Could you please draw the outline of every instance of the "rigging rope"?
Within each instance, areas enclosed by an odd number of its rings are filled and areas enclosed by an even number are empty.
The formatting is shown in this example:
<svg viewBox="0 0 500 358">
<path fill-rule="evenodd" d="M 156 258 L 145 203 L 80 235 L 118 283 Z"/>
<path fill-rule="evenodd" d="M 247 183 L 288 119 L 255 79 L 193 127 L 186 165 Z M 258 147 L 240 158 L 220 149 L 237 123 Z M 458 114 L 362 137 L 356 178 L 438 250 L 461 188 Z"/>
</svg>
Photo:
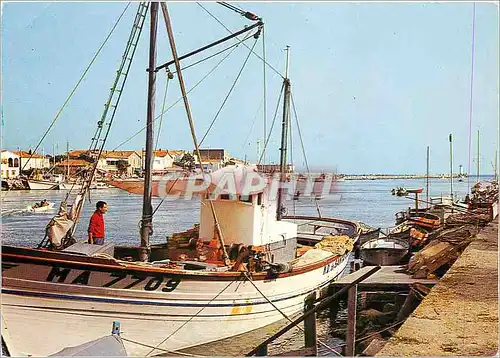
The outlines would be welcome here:
<svg viewBox="0 0 500 358">
<path fill-rule="evenodd" d="M 243 142 L 241 149 L 244 150 L 248 140 L 250 136 L 256 121 L 258 115 L 260 110 L 262 107 L 263 103 L 263 99 L 262 99 L 256 112 L 254 116 L 249 130 Z"/>
<path fill-rule="evenodd" d="M 203 307 L 199 310 L 186 321 L 179 327 L 158 344 L 149 352 L 145 355 L 149 357 L 151 353 L 155 351 L 158 347 L 164 343 L 181 329 L 188 323 L 205 309 L 211 303 L 225 291 L 233 282 L 237 282 L 238 278 L 237 280 L 230 281 L 227 285 L 208 302 L 206 306 Z"/>
<path fill-rule="evenodd" d="M 265 37 L 265 29 L 263 26 L 262 31 L 262 37 L 263 49 L 262 47 L 263 55 L 263 95 L 264 99 L 263 128 L 263 139 L 265 140 L 267 132 L 267 88 L 266 83 L 267 85 L 266 78 L 266 58 Z M 265 164 L 266 160 L 265 154 L 265 150 L 264 148 L 263 155 L 263 164 Z"/>
<path fill-rule="evenodd" d="M 473 2 L 472 27 L 472 32 L 471 55 L 471 66 L 470 89 L 469 112 L 469 125 L 468 158 L 468 179 L 467 177 L 468 193 L 470 190 L 470 185 L 471 163 L 471 151 L 472 123 L 473 101 L 473 95 L 474 73 L 474 68 L 475 36 L 475 8 L 476 4 Z M 479 181 L 479 178 L 476 179 Z"/>
<path fill-rule="evenodd" d="M 198 5 L 213 18 L 223 27 L 231 34 L 233 34 L 233 32 L 227 27 L 214 15 L 198 2 L 197 3 Z M 264 63 L 268 66 L 277 74 L 284 80 L 284 76 L 269 63 L 263 58 L 258 54 L 252 51 L 252 53 L 260 59 L 264 61 Z M 248 49 L 250 49 L 245 43 L 244 46 Z"/>
<path fill-rule="evenodd" d="M 242 72 L 246 65 L 251 54 L 251 52 L 249 52 L 245 59 L 245 60 L 234 81 L 227 94 L 217 112 L 209 127 L 198 144 L 198 146 L 201 146 L 203 142 L 206 138 L 222 110 L 238 81 L 242 73 Z M 256 44 L 258 39 L 256 38 L 252 47 L 251 51 L 252 51 Z"/>
<path fill-rule="evenodd" d="M 291 100 L 292 106 L 296 121 L 298 133 L 301 145 L 307 172 L 310 177 L 310 170 L 306 155 L 305 148 L 301 132 L 299 123 L 296 109 L 295 104 L 293 97 L 293 93 L 291 93 Z M 314 197 L 315 205 L 316 205 L 316 209 L 320 218 L 322 217 L 321 214 L 319 203 L 318 204 L 318 200 L 315 195 Z"/>
<path fill-rule="evenodd" d="M 262 152 L 258 162 L 257 165 L 260 165 L 263 158 L 263 154 L 265 153 L 265 150 L 269 142 L 276 119 L 279 108 L 280 100 L 281 102 L 281 97 L 283 93 L 284 87 L 284 83 L 283 81 L 280 93 L 278 98 L 277 105 L 275 111 L 274 116 L 269 133 L 266 140 L 264 144 L 263 152 Z"/>
<path fill-rule="evenodd" d="M 288 119 L 287 117 L 288 122 L 289 132 L 289 136 L 290 142 L 289 140 L 290 154 L 290 160 L 292 167 L 293 168 L 294 168 L 293 153 L 293 148 L 292 127 L 290 117 L 290 115 Z M 296 192 L 292 193 L 292 201 L 293 211 L 293 215 L 296 216 L 296 204 L 294 199 L 294 195 L 295 193 Z M 289 179 L 292 180 L 292 178 Z M 314 188 L 313 191 L 314 193 Z"/>
<path fill-rule="evenodd" d="M 128 2 L 125 8 L 122 12 L 109 33 L 93 57 L 91 61 L 87 67 L 66 99 L 49 126 L 36 146 L 29 158 L 24 164 L 21 171 L 25 168 L 27 164 L 31 159 L 49 132 L 52 128 L 59 117 L 63 110 L 69 102 L 72 97 L 90 69 L 94 62 L 97 58 L 103 48 L 106 44 L 131 3 L 132 2 Z"/>
<path fill-rule="evenodd" d="M 160 116 L 160 120 L 158 128 L 158 132 L 155 147 L 155 152 L 158 148 L 158 146 L 160 135 L 162 125 L 163 117 L 166 101 L 167 94 L 170 77 L 169 76 L 170 72 L 167 67 L 166 74 L 167 74 L 166 79 L 165 89 L 162 104 L 162 110 Z"/>
<path fill-rule="evenodd" d="M 246 40 L 251 37 L 249 36 L 243 39 L 238 43 L 232 46 L 232 50 L 227 54 L 209 71 L 190 89 L 187 92 L 188 95 L 191 92 L 196 88 L 211 74 L 221 65 L 223 61 L 227 59 L 233 52 L 239 44 L 244 43 L 242 42 Z M 128 138 L 113 149 L 112 152 L 116 151 L 118 149 L 122 146 L 130 141 L 145 130 L 148 126 L 145 126 Z M 183 100 L 182 96 L 179 98 L 163 112 L 154 119 L 153 123 L 163 114 L 167 112 L 171 109 L 178 103 Z M 222 51 L 218 52 L 221 53 Z"/>
<path fill-rule="evenodd" d="M 179 351 L 173 351 L 160 348 L 150 345 L 136 341 L 129 339 L 123 337 L 123 332 L 120 336 L 120 338 L 124 341 L 125 341 L 138 345 L 150 348 L 154 348 L 154 349 L 162 351 L 166 353 L 172 353 L 176 355 L 186 356 L 193 357 L 204 357 L 204 356 L 186 353 Z"/>
<path fill-rule="evenodd" d="M 253 286 L 266 300 L 274 308 L 285 318 L 290 322 L 294 321 L 290 318 L 280 309 L 261 291 L 253 281 L 250 275 L 246 272 L 244 272 L 244 273 L 246 277 Z M 338 352 L 333 349 L 323 342 L 317 338 L 317 342 L 321 344 L 321 345 L 337 355 L 341 356 L 341 353 Z M 294 326 L 303 332 L 305 332 L 303 328 L 297 325 L 298 326 Z"/>
<path fill-rule="evenodd" d="M 240 8 L 231 4 L 224 2 L 217 1 L 217 3 L 225 7 L 238 13 L 243 16 L 245 15 L 245 11 L 244 11 Z"/>
</svg>

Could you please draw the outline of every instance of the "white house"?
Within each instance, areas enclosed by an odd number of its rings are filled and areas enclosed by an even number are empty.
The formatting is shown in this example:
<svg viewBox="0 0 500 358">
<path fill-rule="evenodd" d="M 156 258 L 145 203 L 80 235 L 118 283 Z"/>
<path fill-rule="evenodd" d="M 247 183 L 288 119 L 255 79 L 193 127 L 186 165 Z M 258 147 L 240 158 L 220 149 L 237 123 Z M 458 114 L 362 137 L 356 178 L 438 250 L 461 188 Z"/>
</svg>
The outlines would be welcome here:
<svg viewBox="0 0 500 358">
<path fill-rule="evenodd" d="M 23 151 L 16 151 L 15 154 L 19 156 L 20 160 L 20 166 L 21 170 L 40 169 L 51 168 L 51 159 L 37 153 L 30 154 L 29 152 Z"/>
<path fill-rule="evenodd" d="M 120 171 L 120 162 L 125 162 L 126 166 L 126 173 L 129 175 L 133 174 L 136 170 L 140 170 L 142 162 L 141 156 L 138 152 L 130 150 L 126 150 L 122 151 L 109 151 L 104 154 L 106 162 L 106 167 L 101 168 L 108 171 Z"/>
<path fill-rule="evenodd" d="M 97 169 L 109 172 L 118 172 L 122 169 L 127 175 L 133 174 L 135 170 L 141 169 L 141 157 L 138 152 L 131 150 L 124 150 L 122 151 L 105 151 L 102 153 L 97 165 Z M 90 162 L 98 155 L 96 153 L 89 156 L 88 151 L 84 150 L 72 150 L 69 154 L 70 159 L 82 159 Z M 125 167 L 121 168 L 123 162 Z"/>
<path fill-rule="evenodd" d="M 153 163 L 153 167 L 152 169 L 153 173 L 162 173 L 173 169 L 174 165 L 174 162 L 180 161 L 185 152 L 184 150 L 164 150 L 160 149 L 154 151 Z"/>
<path fill-rule="evenodd" d="M 20 172 L 20 160 L 19 155 L 16 154 L 7 150 L 1 150 L 1 171 L 2 179 L 13 178 L 18 177 Z"/>
</svg>

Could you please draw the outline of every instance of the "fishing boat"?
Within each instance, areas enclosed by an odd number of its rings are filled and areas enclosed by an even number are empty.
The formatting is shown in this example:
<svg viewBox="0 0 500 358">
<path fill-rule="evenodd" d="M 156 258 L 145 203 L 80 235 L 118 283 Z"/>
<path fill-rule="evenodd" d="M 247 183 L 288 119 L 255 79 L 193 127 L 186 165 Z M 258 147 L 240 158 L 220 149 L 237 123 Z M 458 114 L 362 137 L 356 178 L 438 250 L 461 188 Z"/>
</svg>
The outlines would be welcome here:
<svg viewBox="0 0 500 358">
<path fill-rule="evenodd" d="M 74 237 L 75 229 L 95 172 L 98 160 L 85 173 L 84 183 L 71 204 L 63 202 L 47 228 L 46 235 L 36 249 L 2 244 L 2 337 L 10 354 L 44 356 L 97 339 L 108 333 L 112 322 L 119 321 L 123 331 L 121 335 L 128 355 L 143 356 L 170 352 L 250 331 L 302 311 L 307 297 L 325 287 L 342 274 L 359 233 L 359 224 L 347 220 L 309 217 L 285 216 L 282 190 L 278 188 L 276 197 L 272 184 L 246 188 L 247 178 L 259 176 L 255 167 L 231 166 L 212 173 L 209 180 L 206 176 L 159 182 L 153 192 L 152 181 L 154 98 L 157 71 L 155 46 L 160 3 L 140 2 L 119 70 L 96 135 L 92 139 L 89 153 L 102 153 L 114 116 L 108 108 L 116 109 L 131 60 L 135 51 L 146 13 L 150 14 L 150 38 L 145 177 L 142 183 L 143 211 L 140 229 L 140 246 L 116 246 L 111 241 L 103 245 L 91 245 Z M 165 244 L 149 245 L 149 237 L 153 228 L 152 196 L 184 192 L 201 181 L 207 186 L 197 197 L 201 202 L 198 226 L 170 236 Z M 179 60 L 190 56 L 177 56 L 167 5 L 161 2 L 161 9 L 166 25 L 178 78 L 190 124 L 193 128 Z M 284 79 L 284 101 L 281 158 L 281 180 L 285 177 L 286 163 L 287 125 L 290 113 L 290 82 L 287 70 Z M 262 19 L 246 11 L 244 16 L 255 23 L 226 38 L 253 30 L 256 42 L 263 27 Z M 219 186 L 223 180 L 233 180 L 235 190 Z M 196 156 L 200 159 L 197 139 L 193 134 Z"/>
<path fill-rule="evenodd" d="M 441 220 L 439 216 L 433 214 L 427 213 L 408 217 L 408 222 L 412 224 L 420 226 L 426 228 L 434 229 L 439 228 L 441 224 Z"/>
</svg>

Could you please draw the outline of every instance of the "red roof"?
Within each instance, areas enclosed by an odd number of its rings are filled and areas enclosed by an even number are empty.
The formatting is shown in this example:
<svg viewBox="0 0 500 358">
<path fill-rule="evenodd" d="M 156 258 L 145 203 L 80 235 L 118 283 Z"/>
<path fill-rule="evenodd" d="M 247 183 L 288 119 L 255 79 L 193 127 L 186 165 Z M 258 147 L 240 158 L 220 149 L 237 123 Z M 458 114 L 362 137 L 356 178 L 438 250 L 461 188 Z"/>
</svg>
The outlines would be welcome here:
<svg viewBox="0 0 500 358">
<path fill-rule="evenodd" d="M 45 157 L 41 155 L 36 153 L 30 154 L 28 153 L 30 152 L 22 151 L 16 151 L 12 153 L 14 153 L 22 158 L 41 158 L 41 159 L 45 158 Z"/>
<path fill-rule="evenodd" d="M 69 160 L 64 161 L 57 163 L 56 162 L 56 166 L 61 167 L 65 167 L 69 165 L 71 167 L 85 167 L 89 165 L 90 165 L 90 163 L 84 160 L 78 159 L 71 159 Z"/>
</svg>

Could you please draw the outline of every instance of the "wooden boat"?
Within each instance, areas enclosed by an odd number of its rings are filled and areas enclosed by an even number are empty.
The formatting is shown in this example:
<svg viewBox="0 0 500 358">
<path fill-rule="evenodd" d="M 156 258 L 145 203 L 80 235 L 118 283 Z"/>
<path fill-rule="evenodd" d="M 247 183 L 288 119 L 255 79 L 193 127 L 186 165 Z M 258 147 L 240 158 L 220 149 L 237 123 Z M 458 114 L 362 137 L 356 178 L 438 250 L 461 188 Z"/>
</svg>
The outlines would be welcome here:
<svg viewBox="0 0 500 358">
<path fill-rule="evenodd" d="M 366 242 L 371 240 L 379 238 L 381 232 L 381 228 L 376 228 L 378 229 L 375 229 L 363 232 L 360 233 L 358 241 L 359 245 L 361 245 Z"/>
<path fill-rule="evenodd" d="M 72 205 L 67 208 L 62 202 L 59 213 L 49 224 L 46 236 L 37 249 L 2 245 L 2 337 L 11 355 L 47 356 L 69 346 L 74 346 L 97 339 L 108 333 L 112 322 L 120 321 L 127 354 L 133 356 L 155 355 L 209 342 L 246 332 L 269 324 L 303 310 L 306 297 L 320 290 L 342 274 L 347 264 L 352 245 L 358 234 L 357 224 L 344 220 L 303 217 L 283 218 L 282 196 L 274 197 L 270 185 L 247 193 L 237 184 L 234 191 L 215 192 L 212 185 L 226 175 L 234 175 L 240 184 L 243 177 L 257 173 L 255 168 L 236 166 L 225 168 L 211 176 L 216 179 L 208 184 L 204 195 L 200 195 L 199 227 L 171 236 L 172 240 L 160 245 L 149 245 L 149 236 L 153 228 L 151 198 L 153 191 L 151 178 L 153 111 L 154 106 L 148 105 L 145 164 L 146 172 L 142 186 L 144 198 L 141 226 L 141 245 L 136 247 L 116 247 L 112 242 L 101 246 L 78 242 L 72 244 L 74 231 L 98 161 L 94 161 L 93 168 Z M 150 68 L 156 68 L 155 55 L 156 26 L 159 3 L 139 3 L 133 28 L 115 82 L 123 84 L 128 62 L 133 57 L 146 12 L 151 13 Z M 92 142 L 90 153 L 101 153 L 115 112 L 105 112 L 99 124 L 108 123 L 107 130 L 98 131 Z M 333 240 L 337 237 L 349 243 L 344 246 L 337 245 L 336 251 L 316 248 L 324 239 Z M 179 59 L 175 51 L 171 28 L 167 26 L 181 89 L 185 93 Z M 255 40 L 262 30 L 263 23 L 252 13 L 245 14 L 256 23 L 243 31 L 256 30 Z M 285 104 L 289 114 L 290 98 L 290 84 L 287 73 L 284 78 Z M 156 71 L 150 70 L 148 99 L 153 100 Z M 116 91 L 122 92 L 123 87 L 113 87 L 106 108 L 116 108 L 118 101 L 112 102 Z M 286 145 L 281 149 L 282 175 L 286 166 Z M 161 6 L 166 24 L 170 24 L 167 7 L 163 2 Z M 174 237 L 187 239 L 187 245 L 175 243 Z M 155 193 L 164 194 L 165 187 L 158 185 Z M 287 143 L 286 133 L 283 129 L 282 142 Z"/>
<path fill-rule="evenodd" d="M 360 246 L 360 255 L 365 264 L 388 266 L 398 264 L 401 260 L 409 251 L 409 244 L 408 240 L 400 239 L 389 236 L 386 237 L 373 239 L 366 242 Z"/>
<path fill-rule="evenodd" d="M 413 224 L 427 228 L 434 229 L 440 227 L 441 223 L 441 219 L 436 215 L 428 213 L 424 213 L 426 214 L 416 216 L 412 216 L 408 218 L 408 222 L 412 224 Z"/>
</svg>

